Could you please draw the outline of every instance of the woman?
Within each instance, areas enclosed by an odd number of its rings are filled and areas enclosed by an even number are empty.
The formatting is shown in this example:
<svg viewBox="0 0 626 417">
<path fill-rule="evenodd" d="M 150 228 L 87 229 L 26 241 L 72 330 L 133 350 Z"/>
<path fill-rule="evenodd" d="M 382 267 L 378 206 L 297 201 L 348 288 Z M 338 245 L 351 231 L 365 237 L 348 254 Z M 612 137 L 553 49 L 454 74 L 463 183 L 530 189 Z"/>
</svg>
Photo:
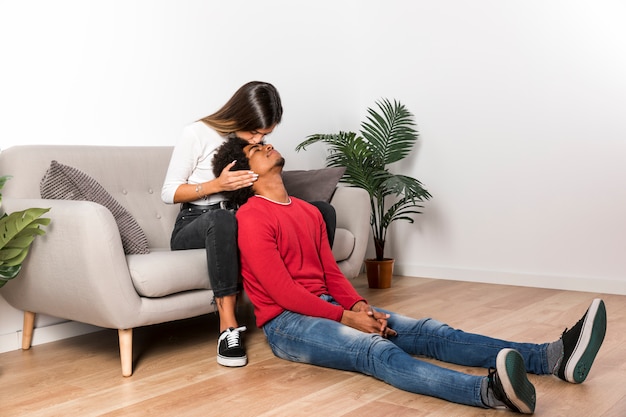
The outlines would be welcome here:
<svg viewBox="0 0 626 417">
<path fill-rule="evenodd" d="M 236 207 L 227 201 L 222 193 L 250 186 L 258 176 L 252 171 L 231 171 L 236 162 L 232 162 L 217 175 L 213 173 L 212 157 L 216 149 L 229 137 L 237 136 L 251 144 L 261 143 L 266 135 L 270 134 L 281 121 L 283 111 L 279 93 L 273 85 L 265 82 L 252 81 L 240 87 L 220 110 L 185 127 L 181 137 L 174 149 L 162 189 L 162 200 L 169 204 L 181 203 L 181 210 L 177 217 L 170 244 L 172 250 L 206 248 L 208 271 L 220 320 L 217 362 L 222 365 L 234 367 L 247 365 L 247 357 L 240 333 L 246 330 L 246 326 L 239 326 L 235 312 L 240 276 L 237 243 L 237 225 L 234 213 Z M 329 204 L 317 204 L 328 223 L 328 228 L 334 232 L 334 211 Z"/>
</svg>

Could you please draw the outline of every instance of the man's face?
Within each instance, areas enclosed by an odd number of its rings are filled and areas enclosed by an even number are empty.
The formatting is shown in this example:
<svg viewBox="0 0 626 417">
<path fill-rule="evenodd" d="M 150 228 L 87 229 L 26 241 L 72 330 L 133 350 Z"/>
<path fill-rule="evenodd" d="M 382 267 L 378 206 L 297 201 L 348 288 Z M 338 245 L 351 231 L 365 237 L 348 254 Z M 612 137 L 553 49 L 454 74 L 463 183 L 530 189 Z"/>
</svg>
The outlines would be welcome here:
<svg viewBox="0 0 626 417">
<path fill-rule="evenodd" d="M 243 149 L 248 159 L 251 170 L 260 175 L 278 167 L 280 170 L 284 166 L 285 161 L 281 154 L 270 144 L 251 144 L 244 147 Z"/>
</svg>

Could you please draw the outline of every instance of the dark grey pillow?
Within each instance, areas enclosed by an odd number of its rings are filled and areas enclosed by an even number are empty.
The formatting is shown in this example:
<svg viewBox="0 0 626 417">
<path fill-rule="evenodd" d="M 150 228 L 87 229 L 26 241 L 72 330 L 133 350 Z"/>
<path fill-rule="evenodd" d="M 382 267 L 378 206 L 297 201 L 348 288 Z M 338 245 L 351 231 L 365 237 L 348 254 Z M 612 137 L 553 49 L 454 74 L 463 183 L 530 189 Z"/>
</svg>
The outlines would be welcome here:
<svg viewBox="0 0 626 417">
<path fill-rule="evenodd" d="M 323 201 L 330 202 L 339 181 L 343 175 L 346 169 L 345 167 L 333 167 L 314 170 L 292 170 L 283 172 L 283 182 L 289 195 L 299 198 L 306 201 Z"/>
<path fill-rule="evenodd" d="M 116 220 L 121 237 L 124 250 L 126 254 L 147 254 L 149 251 L 147 239 L 143 231 L 131 214 L 108 193 L 97 181 L 85 173 L 73 167 L 61 164 L 53 160 L 40 183 L 40 189 L 41 197 L 45 199 L 76 200 L 91 201 L 102 205 L 110 210 Z"/>
</svg>

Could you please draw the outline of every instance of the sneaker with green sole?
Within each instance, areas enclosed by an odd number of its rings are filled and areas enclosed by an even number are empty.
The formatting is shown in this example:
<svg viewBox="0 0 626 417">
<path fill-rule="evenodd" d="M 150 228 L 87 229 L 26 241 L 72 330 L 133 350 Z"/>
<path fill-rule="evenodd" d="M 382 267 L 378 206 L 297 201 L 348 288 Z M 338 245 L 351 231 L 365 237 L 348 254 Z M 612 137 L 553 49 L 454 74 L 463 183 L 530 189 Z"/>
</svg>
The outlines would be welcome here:
<svg viewBox="0 0 626 417">
<path fill-rule="evenodd" d="M 509 409 L 516 412 L 526 414 L 533 414 L 536 406 L 536 393 L 534 385 L 528 380 L 526 369 L 523 358 L 520 353 L 513 349 L 502 349 L 498 354 L 496 360 L 496 369 L 490 372 L 488 378 L 488 387 L 492 392 L 495 398 L 502 403 Z"/>
<path fill-rule="evenodd" d="M 582 383 L 587 377 L 596 356 L 603 342 L 606 331 L 606 308 L 602 299 L 597 298 L 593 300 L 590 306 L 583 317 L 569 330 L 565 330 L 562 335 L 563 349 L 564 353 L 560 363 L 556 370 L 555 374 L 562 380 L 572 383 Z"/>
</svg>

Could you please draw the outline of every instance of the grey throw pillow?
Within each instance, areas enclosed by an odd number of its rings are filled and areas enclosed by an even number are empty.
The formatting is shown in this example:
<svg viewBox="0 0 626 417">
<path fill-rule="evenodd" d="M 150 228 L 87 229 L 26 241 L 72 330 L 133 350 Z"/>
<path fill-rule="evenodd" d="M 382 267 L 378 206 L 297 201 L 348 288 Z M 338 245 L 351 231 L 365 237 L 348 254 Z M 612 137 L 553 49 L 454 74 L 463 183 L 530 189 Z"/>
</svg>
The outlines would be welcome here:
<svg viewBox="0 0 626 417">
<path fill-rule="evenodd" d="M 339 181 L 345 172 L 346 167 L 333 167 L 314 170 L 292 170 L 283 172 L 283 182 L 289 195 L 299 198 L 306 201 L 323 201 L 330 202 Z"/>
<path fill-rule="evenodd" d="M 145 254 L 149 253 L 147 238 L 139 225 L 130 213 L 120 204 L 94 179 L 85 173 L 73 167 L 61 164 L 53 160 L 40 183 L 40 189 L 41 197 L 45 199 L 76 200 L 91 201 L 102 205 L 110 210 L 116 220 L 121 237 L 124 250 L 126 254 Z"/>
</svg>

